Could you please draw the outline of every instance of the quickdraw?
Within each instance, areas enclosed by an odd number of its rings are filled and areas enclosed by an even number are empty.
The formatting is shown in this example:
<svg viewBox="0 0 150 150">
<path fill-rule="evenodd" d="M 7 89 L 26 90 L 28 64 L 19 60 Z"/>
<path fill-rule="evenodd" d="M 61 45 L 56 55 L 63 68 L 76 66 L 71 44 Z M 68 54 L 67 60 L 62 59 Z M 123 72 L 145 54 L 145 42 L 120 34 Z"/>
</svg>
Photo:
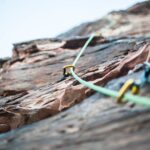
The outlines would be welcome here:
<svg viewBox="0 0 150 150">
<path fill-rule="evenodd" d="M 142 86 L 147 83 L 149 82 L 150 68 L 150 63 L 149 62 L 145 62 L 144 65 L 144 71 L 141 77 L 141 84 Z"/>
<path fill-rule="evenodd" d="M 127 91 L 130 89 L 131 89 L 131 93 L 134 94 L 138 94 L 139 92 L 139 86 L 136 84 L 135 83 L 133 79 L 128 79 L 130 80 L 127 80 L 123 86 L 121 88 L 119 92 L 119 96 L 117 100 L 118 103 L 123 103 L 122 99 Z"/>
<path fill-rule="evenodd" d="M 137 94 L 139 92 L 139 88 L 138 85 L 134 84 L 133 80 L 127 81 L 129 82 L 125 84 L 121 91 L 119 92 L 113 90 L 107 89 L 107 88 L 95 85 L 90 82 L 88 82 L 82 79 L 74 72 L 74 68 L 76 64 L 85 50 L 88 46 L 89 44 L 96 35 L 97 34 L 91 34 L 91 35 L 87 41 L 78 54 L 71 66 L 69 64 L 69 67 L 64 67 L 64 76 L 68 76 L 71 75 L 79 82 L 85 86 L 94 90 L 101 93 L 102 94 L 113 97 L 118 98 L 118 101 L 121 102 L 123 101 L 121 100 L 132 102 L 132 103 L 142 105 L 146 107 L 150 108 L 150 98 L 148 97 L 143 97 L 135 95 L 133 94 Z M 150 71 L 146 69 L 143 77 L 147 79 Z M 129 89 L 130 86 L 132 94 L 130 93 L 126 93 Z M 70 72 L 66 72 L 66 68 L 69 68 L 70 70 Z M 148 66 L 150 66 L 150 65 L 147 61 L 146 64 Z M 149 60 L 149 55 L 148 58 Z"/>
<path fill-rule="evenodd" d="M 64 77 L 67 77 L 71 75 L 71 73 L 66 71 L 68 70 L 66 69 L 68 69 L 72 68 L 74 71 L 75 67 L 74 65 L 67 65 L 63 67 L 63 73 Z"/>
</svg>

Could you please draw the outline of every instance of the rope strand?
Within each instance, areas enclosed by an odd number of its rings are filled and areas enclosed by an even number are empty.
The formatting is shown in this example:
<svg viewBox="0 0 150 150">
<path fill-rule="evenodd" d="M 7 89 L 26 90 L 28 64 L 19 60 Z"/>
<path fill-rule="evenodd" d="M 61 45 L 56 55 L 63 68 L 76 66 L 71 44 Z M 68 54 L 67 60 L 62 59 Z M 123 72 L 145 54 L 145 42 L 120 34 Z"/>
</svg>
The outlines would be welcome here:
<svg viewBox="0 0 150 150">
<path fill-rule="evenodd" d="M 119 97 L 119 92 L 105 88 L 105 87 L 98 86 L 93 84 L 94 83 L 88 82 L 82 79 L 76 74 L 72 68 L 70 68 L 70 72 L 73 77 L 79 82 L 85 86 L 92 89 L 105 95 L 117 98 Z M 123 98 L 124 101 L 129 101 L 136 104 L 142 105 L 146 107 L 150 108 L 150 98 L 148 97 L 144 97 L 133 95 L 129 93 L 126 93 Z M 75 66 L 78 61 L 85 50 L 96 34 L 92 34 L 87 41 L 83 47 L 78 54 L 76 58 L 73 63 L 73 66 Z"/>
</svg>

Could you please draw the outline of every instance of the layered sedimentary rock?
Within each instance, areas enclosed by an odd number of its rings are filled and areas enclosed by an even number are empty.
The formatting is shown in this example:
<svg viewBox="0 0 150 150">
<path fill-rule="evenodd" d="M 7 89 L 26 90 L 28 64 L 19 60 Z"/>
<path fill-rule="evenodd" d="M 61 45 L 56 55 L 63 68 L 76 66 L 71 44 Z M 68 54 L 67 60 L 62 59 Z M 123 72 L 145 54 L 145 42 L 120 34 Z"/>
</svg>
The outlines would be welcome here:
<svg viewBox="0 0 150 150">
<path fill-rule="evenodd" d="M 102 19 L 92 23 L 85 24 L 55 38 L 40 39 L 14 44 L 12 59 L 0 61 L 0 133 L 9 132 L 0 137 L 0 149 L 78 149 L 116 149 L 149 149 L 149 135 L 150 119 L 149 110 L 141 106 L 136 105 L 132 105 L 128 103 L 121 105 L 117 104 L 115 99 L 96 93 L 79 83 L 71 76 L 63 80 L 63 66 L 72 63 L 78 53 L 88 38 L 90 33 L 94 31 L 99 31 L 103 34 L 94 38 L 77 64 L 75 71 L 79 76 L 85 80 L 100 86 L 104 86 L 111 89 L 119 90 L 123 82 L 130 78 L 138 80 L 143 72 L 143 68 L 135 69 L 136 65 L 144 63 L 146 61 L 150 61 L 150 48 L 149 11 L 150 1 L 137 4 L 125 11 L 113 12 L 109 14 Z M 140 95 L 149 97 L 149 83 L 140 90 Z M 132 70 L 136 70 L 131 74 L 128 73 Z"/>
</svg>

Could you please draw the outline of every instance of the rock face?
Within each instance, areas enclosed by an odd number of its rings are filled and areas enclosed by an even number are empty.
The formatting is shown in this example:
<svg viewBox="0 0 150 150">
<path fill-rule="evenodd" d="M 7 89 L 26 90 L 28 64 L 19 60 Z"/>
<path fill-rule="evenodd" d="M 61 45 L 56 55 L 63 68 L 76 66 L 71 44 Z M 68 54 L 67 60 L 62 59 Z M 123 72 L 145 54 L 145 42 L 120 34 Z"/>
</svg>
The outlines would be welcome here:
<svg viewBox="0 0 150 150">
<path fill-rule="evenodd" d="M 46 150 L 51 149 L 62 149 L 66 150 L 75 149 L 87 150 L 94 149 L 112 150 L 121 149 L 126 150 L 141 149 L 148 150 L 150 146 L 149 142 L 150 136 L 150 119 L 149 110 L 141 106 L 129 104 L 120 105 L 115 102 L 117 100 L 105 96 L 95 92 L 78 83 L 73 77 L 69 77 L 64 80 L 61 80 L 63 76 L 63 66 L 72 63 L 80 49 L 88 38 L 90 33 L 94 31 L 99 31 L 103 34 L 100 36 L 96 36 L 90 44 L 86 51 L 79 61 L 75 70 L 77 74 L 85 80 L 100 86 L 104 86 L 118 91 L 123 82 L 130 78 L 138 80 L 143 72 L 143 68 L 136 69 L 135 66 L 150 60 L 150 37 L 149 20 L 150 0 L 136 5 L 124 11 L 114 12 L 97 21 L 79 26 L 55 38 L 45 39 L 41 39 L 20 43 L 14 44 L 13 55 L 11 59 L 0 61 L 0 133 L 9 132 L 0 136 L 0 149 L 42 149 Z M 150 85 L 146 84 L 140 91 L 140 95 L 150 97 L 149 91 Z M 128 74 L 131 70 L 135 70 L 132 74 Z"/>
<path fill-rule="evenodd" d="M 114 11 L 103 17 L 103 18 L 98 20 L 94 22 L 85 23 L 72 29 L 65 33 L 59 35 L 58 37 L 64 38 L 87 35 L 91 33 L 96 31 L 100 32 L 103 36 L 107 37 L 114 36 L 135 36 L 139 35 L 143 36 L 149 36 L 150 30 L 149 25 L 150 27 L 150 22 L 147 20 L 150 20 L 150 0 L 143 2 L 135 5 L 126 10 L 122 11 Z"/>
</svg>

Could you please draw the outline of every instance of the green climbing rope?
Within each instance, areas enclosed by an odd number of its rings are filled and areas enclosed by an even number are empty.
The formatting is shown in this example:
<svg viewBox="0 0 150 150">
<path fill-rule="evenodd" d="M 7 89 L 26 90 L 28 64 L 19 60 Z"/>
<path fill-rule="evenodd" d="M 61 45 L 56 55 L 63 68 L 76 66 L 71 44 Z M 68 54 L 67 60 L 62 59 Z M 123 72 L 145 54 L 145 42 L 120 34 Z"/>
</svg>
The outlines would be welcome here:
<svg viewBox="0 0 150 150">
<path fill-rule="evenodd" d="M 85 86 L 94 90 L 108 96 L 115 97 L 117 98 L 119 96 L 119 92 L 105 88 L 105 87 L 98 86 L 93 84 L 94 83 L 88 82 L 82 79 L 74 72 L 73 68 L 70 68 L 70 72 L 73 77 L 79 82 Z M 123 98 L 124 101 L 128 101 L 136 104 L 142 105 L 146 107 L 150 108 L 150 98 L 148 97 L 144 97 L 138 96 L 128 93 L 126 93 Z M 78 61 L 85 50 L 88 46 L 89 44 L 96 35 L 97 34 L 92 34 L 87 41 L 83 47 L 78 54 L 76 58 L 73 63 L 73 66 L 75 66 Z"/>
</svg>

